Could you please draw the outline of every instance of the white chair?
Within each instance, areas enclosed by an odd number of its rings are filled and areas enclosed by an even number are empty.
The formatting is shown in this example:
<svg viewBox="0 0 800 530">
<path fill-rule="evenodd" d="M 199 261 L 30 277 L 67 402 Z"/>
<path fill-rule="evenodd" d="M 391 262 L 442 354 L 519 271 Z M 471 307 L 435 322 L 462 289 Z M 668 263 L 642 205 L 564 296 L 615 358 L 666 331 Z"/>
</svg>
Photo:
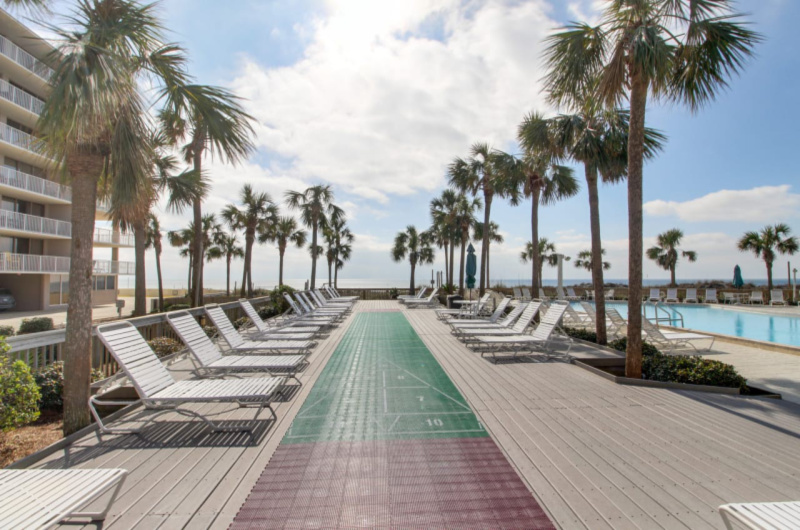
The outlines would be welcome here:
<svg viewBox="0 0 800 530">
<path fill-rule="evenodd" d="M 407 307 L 412 308 L 416 308 L 433 307 L 438 305 L 438 300 L 437 296 L 438 294 L 439 288 L 435 288 L 431 295 L 427 298 L 415 300 L 407 300 L 405 303 Z"/>
<path fill-rule="evenodd" d="M 713 345 L 715 340 L 714 336 L 698 334 L 699 333 L 661 330 L 649 320 L 643 317 L 642 320 L 642 329 L 652 343 L 659 345 L 665 349 L 665 353 L 671 353 L 677 348 L 685 346 L 691 346 L 695 351 L 699 351 L 693 342 L 710 340 L 710 343 L 704 351 L 709 351 Z"/>
<path fill-rule="evenodd" d="M 296 295 L 309 310 L 315 314 L 323 314 L 336 315 L 343 319 L 350 310 L 350 307 L 330 306 L 323 306 L 310 291 L 306 292 L 297 292 Z"/>
<path fill-rule="evenodd" d="M 752 530 L 786 530 L 800 528 L 800 502 L 746 503 L 728 504 L 720 506 L 718 510 L 727 530 L 733 530 L 732 520 L 737 522 Z"/>
<path fill-rule="evenodd" d="M 763 295 L 762 291 L 752 291 L 752 292 L 749 298 L 749 302 L 750 304 L 754 304 L 758 303 L 763 305 L 764 303 Z"/>
<path fill-rule="evenodd" d="M 718 303 L 717 290 L 708 288 L 705 290 L 705 294 L 703 302 L 707 304 L 712 303 Z"/>
<path fill-rule="evenodd" d="M 771 291 L 770 301 L 770 305 L 775 305 L 779 304 L 784 306 L 787 305 L 783 295 L 783 290 L 779 289 L 775 289 Z"/>
<path fill-rule="evenodd" d="M 12 470 L 0 470 L 0 529 L 43 529 L 52 528 L 69 519 L 78 518 L 100 521 L 104 520 L 123 485 L 128 472 L 123 469 L 16 469 Z M 103 510 L 99 512 L 78 511 L 110 491 L 111 495 Z"/>
<path fill-rule="evenodd" d="M 480 328 L 471 328 L 461 329 L 458 338 L 463 341 L 471 340 L 474 336 L 491 336 L 514 335 L 522 334 L 532 322 L 541 307 L 541 302 L 531 302 L 524 309 L 514 324 L 508 327 Z"/>
<path fill-rule="evenodd" d="M 549 301 L 550 299 L 550 297 L 548 297 L 543 289 L 544 288 L 539 288 L 539 299 L 543 301 Z"/>
<path fill-rule="evenodd" d="M 678 292 L 677 288 L 671 288 L 667 290 L 667 294 L 664 300 L 666 304 L 667 303 L 679 303 Z"/>
<path fill-rule="evenodd" d="M 687 288 L 686 293 L 684 300 L 684 303 L 698 303 L 697 290 L 696 288 Z"/>
<path fill-rule="evenodd" d="M 484 296 L 479 299 L 476 304 L 466 303 L 462 300 L 459 308 L 455 309 L 438 309 L 435 311 L 438 319 L 440 320 L 446 320 L 451 318 L 466 319 L 476 318 L 483 310 L 491 297 L 491 293 L 485 293 Z"/>
<path fill-rule="evenodd" d="M 297 371 L 307 364 L 306 357 L 302 355 L 229 355 L 223 356 L 216 344 L 208 337 L 193 315 L 186 311 L 178 311 L 166 313 L 166 320 L 191 353 L 195 375 L 202 377 L 217 374 L 222 374 L 242 372 L 264 372 L 271 376 L 274 372 L 278 372 L 300 383 L 296 376 Z"/>
<path fill-rule="evenodd" d="M 526 287 L 522 287 L 521 289 L 522 297 L 522 301 L 529 302 L 532 300 L 532 295 L 530 290 Z"/>
<path fill-rule="evenodd" d="M 605 299 L 608 300 L 613 300 L 615 295 L 615 289 L 609 289 L 605 294 Z"/>
<path fill-rule="evenodd" d="M 289 304 L 294 315 L 294 322 L 298 322 L 304 325 L 318 325 L 326 327 L 335 326 L 339 316 L 321 315 L 314 315 L 308 312 L 302 307 L 287 293 L 283 293 L 284 298 Z"/>
<path fill-rule="evenodd" d="M 282 321 L 273 326 L 264 321 L 249 301 L 245 299 L 239 299 L 239 305 L 253 324 L 257 332 L 263 334 L 269 334 L 273 335 L 278 334 L 308 333 L 317 334 L 322 332 L 324 326 L 316 325 L 310 325 L 292 320 L 286 321 Z"/>
<path fill-rule="evenodd" d="M 317 289 L 308 292 L 313 295 L 316 300 L 321 306 L 344 307 L 351 308 L 355 304 L 355 300 L 347 300 L 335 298 L 327 298 L 321 289 Z"/>
<path fill-rule="evenodd" d="M 660 302 L 662 299 L 661 293 L 659 289 L 655 289 L 651 288 L 650 291 L 649 298 L 648 296 L 647 301 L 652 302 Z"/>
<path fill-rule="evenodd" d="M 519 287 L 512 287 L 513 298 L 516 300 L 520 300 L 522 299 L 522 295 L 521 291 Z"/>
<path fill-rule="evenodd" d="M 350 301 L 354 302 L 359 300 L 360 296 L 342 296 L 330 286 L 325 286 L 325 289 L 328 293 L 332 299 Z"/>
<path fill-rule="evenodd" d="M 571 288 L 567 288 L 567 299 L 569 300 L 573 300 L 578 301 L 584 298 L 580 297 L 582 296 L 577 295 L 574 289 L 574 288 L 569 287 Z"/>
<path fill-rule="evenodd" d="M 508 314 L 501 318 L 500 317 L 511 299 L 507 298 L 497 307 L 504 306 L 500 312 L 496 311 L 492 316 L 496 320 L 472 320 L 454 321 L 452 320 L 447 322 L 450 326 L 453 334 L 458 335 L 463 330 L 483 328 L 490 329 L 503 328 L 507 328 L 514 323 L 528 304 L 523 303 L 511 310 Z"/>
<path fill-rule="evenodd" d="M 357 300 L 361 297 L 356 296 L 344 297 L 340 294 L 336 288 L 331 286 L 326 287 L 338 298 L 352 298 Z"/>
<path fill-rule="evenodd" d="M 288 338 L 261 340 L 252 340 L 246 339 L 239 334 L 221 308 L 216 304 L 209 304 L 204 307 L 206 314 L 217 329 L 223 339 L 228 345 L 232 352 L 269 352 L 276 355 L 285 354 L 308 354 L 316 343 L 306 338 L 295 340 Z"/>
<path fill-rule="evenodd" d="M 423 286 L 418 290 L 416 294 L 412 295 L 400 295 L 396 298 L 402 303 L 402 301 L 410 299 L 421 299 L 427 289 L 427 287 Z"/>
<path fill-rule="evenodd" d="M 215 431 L 233 432 L 252 431 L 252 425 L 236 425 L 229 427 L 211 421 L 206 415 L 181 406 L 188 403 L 236 403 L 242 407 L 257 407 L 255 421 L 263 408 L 269 409 L 273 419 L 277 418 L 271 404 L 275 396 L 280 393 L 286 382 L 286 377 L 267 377 L 240 379 L 188 380 L 176 381 L 164 366 L 136 328 L 129 322 L 123 321 L 98 326 L 96 330 L 98 337 L 117 362 L 136 390 L 145 408 L 162 412 L 173 411 L 200 419 Z M 93 395 L 89 401 L 90 409 L 101 433 L 123 434 L 140 432 L 141 429 L 112 428 L 105 425 L 95 406 L 131 404 L 137 401 L 105 401 Z"/>
</svg>

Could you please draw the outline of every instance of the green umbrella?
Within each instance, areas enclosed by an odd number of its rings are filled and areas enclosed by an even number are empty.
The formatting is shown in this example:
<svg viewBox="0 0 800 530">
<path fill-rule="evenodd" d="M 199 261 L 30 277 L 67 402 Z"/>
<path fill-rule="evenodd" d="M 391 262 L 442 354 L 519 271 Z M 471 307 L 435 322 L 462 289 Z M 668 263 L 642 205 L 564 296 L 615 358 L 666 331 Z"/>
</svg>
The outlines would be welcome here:
<svg viewBox="0 0 800 530">
<path fill-rule="evenodd" d="M 467 249 L 466 268 L 466 283 L 468 288 L 471 289 L 475 287 L 475 282 L 476 280 L 475 275 L 477 271 L 477 262 L 475 254 L 475 250 L 472 244 L 470 243 Z"/>
<path fill-rule="evenodd" d="M 734 269 L 734 271 L 733 286 L 737 289 L 743 287 L 744 283 L 739 265 L 737 264 Z"/>
</svg>

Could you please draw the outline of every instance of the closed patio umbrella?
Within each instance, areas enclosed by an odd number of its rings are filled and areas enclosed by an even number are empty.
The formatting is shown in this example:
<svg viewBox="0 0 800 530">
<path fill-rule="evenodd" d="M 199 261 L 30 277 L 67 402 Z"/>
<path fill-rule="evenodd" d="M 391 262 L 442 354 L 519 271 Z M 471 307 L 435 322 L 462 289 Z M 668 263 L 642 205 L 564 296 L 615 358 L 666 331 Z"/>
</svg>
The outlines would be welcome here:
<svg viewBox="0 0 800 530">
<path fill-rule="evenodd" d="M 734 271 L 733 286 L 738 289 L 742 287 L 744 283 L 739 265 L 737 264 L 734 269 Z"/>
<path fill-rule="evenodd" d="M 475 250 L 472 244 L 470 243 L 467 249 L 467 254 L 465 271 L 466 275 L 466 284 L 469 289 L 473 289 L 475 286 L 476 279 L 475 275 L 477 271 L 477 260 L 475 254 Z"/>
</svg>

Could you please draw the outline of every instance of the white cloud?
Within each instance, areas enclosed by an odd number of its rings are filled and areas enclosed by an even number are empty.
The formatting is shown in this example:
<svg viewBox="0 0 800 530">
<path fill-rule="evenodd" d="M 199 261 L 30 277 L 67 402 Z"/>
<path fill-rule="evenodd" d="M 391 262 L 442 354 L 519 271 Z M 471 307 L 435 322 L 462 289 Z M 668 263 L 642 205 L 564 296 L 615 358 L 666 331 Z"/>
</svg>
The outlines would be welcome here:
<svg viewBox="0 0 800 530">
<path fill-rule="evenodd" d="M 735 221 L 768 222 L 779 221 L 800 216 L 800 194 L 790 193 L 791 185 L 787 185 L 757 187 L 747 190 L 720 190 L 692 200 L 682 202 L 657 200 L 644 203 L 644 211 L 651 216 L 674 216 L 685 221 Z"/>
<path fill-rule="evenodd" d="M 555 24 L 548 17 L 544 0 L 521 2 L 510 0 L 486 0 L 466 5 L 457 0 L 411 0 L 404 2 L 375 2 L 371 0 L 329 1 L 327 15 L 309 26 L 310 42 L 302 59 L 291 66 L 271 69 L 246 58 L 232 88 L 250 101 L 249 110 L 258 120 L 258 145 L 288 161 L 285 174 L 298 179 L 324 180 L 341 186 L 347 191 L 385 204 L 391 194 L 407 195 L 419 190 L 431 191 L 443 183 L 445 166 L 453 157 L 466 154 L 471 142 L 482 139 L 504 149 L 512 139 L 516 126 L 525 110 L 544 107 L 540 92 L 542 69 L 539 53 L 543 38 Z"/>
</svg>

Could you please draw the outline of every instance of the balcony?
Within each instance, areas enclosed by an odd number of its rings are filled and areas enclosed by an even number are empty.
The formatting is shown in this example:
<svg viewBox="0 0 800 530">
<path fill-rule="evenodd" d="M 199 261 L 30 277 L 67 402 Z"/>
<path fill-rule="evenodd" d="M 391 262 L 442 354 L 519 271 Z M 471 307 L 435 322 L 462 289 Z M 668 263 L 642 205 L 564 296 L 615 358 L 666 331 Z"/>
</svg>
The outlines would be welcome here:
<svg viewBox="0 0 800 530">
<path fill-rule="evenodd" d="M 30 235 L 35 235 L 43 238 L 68 239 L 72 236 L 71 227 L 71 223 L 63 221 L 4 210 L 0 210 L 0 229 L 6 234 L 12 233 L 15 235 L 24 237 Z"/>
<path fill-rule="evenodd" d="M 40 164 L 43 158 L 47 161 L 51 160 L 47 154 L 43 143 L 37 137 L 10 126 L 5 123 L 0 123 L 0 140 L 21 150 L 20 153 L 15 153 L 14 158 L 20 159 L 33 165 Z"/>
<path fill-rule="evenodd" d="M 96 246 L 115 247 L 134 247 L 134 237 L 132 233 L 124 234 L 108 229 L 100 228 L 96 228 L 94 234 L 94 242 Z"/>
<path fill-rule="evenodd" d="M 0 98 L 7 100 L 37 116 L 41 114 L 45 103 L 44 101 L 12 85 L 3 79 L 0 79 Z"/>
<path fill-rule="evenodd" d="M 48 83 L 54 72 L 51 68 L 41 61 L 37 59 L 29 53 L 23 50 L 4 36 L 0 35 L 0 53 Z"/>
<path fill-rule="evenodd" d="M 0 273 L 33 274 L 68 274 L 70 267 L 70 257 L 33 255 L 2 252 L 0 256 Z M 94 260 L 93 265 L 93 275 L 134 275 L 135 267 L 134 262 L 116 262 L 105 260 Z"/>
<path fill-rule="evenodd" d="M 0 166 L 0 187 L 8 187 L 25 192 L 22 196 L 26 198 L 34 199 L 38 202 L 63 204 L 67 204 L 71 202 L 72 194 L 70 187 L 46 179 L 22 172 L 7 166 Z"/>
</svg>

